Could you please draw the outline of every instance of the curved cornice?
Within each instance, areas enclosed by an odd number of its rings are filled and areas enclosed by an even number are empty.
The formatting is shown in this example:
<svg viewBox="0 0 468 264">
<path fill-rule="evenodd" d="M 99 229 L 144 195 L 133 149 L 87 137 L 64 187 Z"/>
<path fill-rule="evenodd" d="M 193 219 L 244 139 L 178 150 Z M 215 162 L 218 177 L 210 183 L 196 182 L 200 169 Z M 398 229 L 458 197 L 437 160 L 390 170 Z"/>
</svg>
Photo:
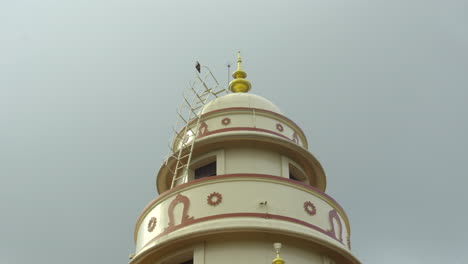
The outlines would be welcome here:
<svg viewBox="0 0 468 264">
<path fill-rule="evenodd" d="M 204 120 L 210 117 L 218 115 L 225 114 L 229 112 L 254 112 L 255 114 L 274 117 L 276 120 L 284 122 L 290 125 L 296 129 L 301 139 L 304 143 L 305 148 L 308 149 L 308 142 L 304 132 L 303 131 L 300 126 L 299 126 L 293 121 L 287 117 L 281 114 L 271 111 L 263 109 L 256 108 L 242 107 L 232 107 L 228 108 L 224 108 L 215 110 L 205 113 L 200 116 L 201 120 Z M 187 125 L 189 126 L 194 124 L 196 121 L 196 119 L 192 119 Z"/>
<path fill-rule="evenodd" d="M 189 236 L 185 236 L 182 238 L 173 237 L 160 244 L 151 245 L 135 256 L 130 262 L 130 264 L 139 264 L 150 258 L 155 252 L 159 252 L 163 249 L 171 245 L 177 244 L 180 245 L 180 243 L 188 240 L 189 239 L 206 239 L 213 235 L 213 233 L 200 232 L 194 231 Z M 340 255 L 346 263 L 360 264 L 360 261 L 349 251 L 333 244 L 313 236 L 304 236 L 303 233 L 298 233 L 279 229 L 274 233 L 293 238 L 311 242 L 321 247 L 325 247 L 327 250 L 331 249 Z M 238 234 L 247 233 L 250 238 L 252 234 L 257 233 L 272 232 L 271 228 L 266 227 L 258 228 L 260 227 L 244 228 L 240 229 L 225 229 L 216 231 L 216 235 L 233 233 Z"/>
<path fill-rule="evenodd" d="M 318 189 L 309 185 L 289 179 L 272 175 L 245 173 L 240 173 L 238 174 L 228 174 L 194 180 L 184 184 L 179 185 L 163 193 L 151 201 L 143 210 L 139 217 L 135 226 L 134 239 L 137 240 L 137 231 L 143 219 L 159 202 L 185 190 L 196 188 L 200 186 L 226 181 L 243 181 L 247 180 L 254 181 L 267 181 L 289 186 L 298 189 L 308 192 L 321 198 L 337 211 L 343 218 L 347 228 L 351 234 L 351 231 L 348 218 L 343 208 L 330 196 Z"/>
<path fill-rule="evenodd" d="M 316 181 L 310 183 L 325 192 L 326 187 L 326 178 L 325 173 L 319 161 L 305 148 L 291 141 L 290 139 L 278 137 L 270 133 L 266 133 L 263 131 L 257 131 L 255 129 L 244 129 L 243 134 L 239 133 L 232 135 L 228 133 L 214 133 L 217 131 L 207 132 L 211 134 L 209 135 L 198 138 L 195 143 L 194 150 L 202 149 L 206 152 L 206 146 L 212 146 L 212 148 L 220 148 L 220 142 L 227 143 L 233 141 L 251 141 L 265 143 L 283 149 L 288 152 L 287 155 L 298 157 L 304 161 L 304 168 L 309 167 L 310 179 Z M 170 181 L 169 176 L 170 172 L 168 168 L 175 160 L 170 157 L 161 167 L 156 178 L 156 185 L 158 192 L 165 191 L 169 188 Z"/>
</svg>

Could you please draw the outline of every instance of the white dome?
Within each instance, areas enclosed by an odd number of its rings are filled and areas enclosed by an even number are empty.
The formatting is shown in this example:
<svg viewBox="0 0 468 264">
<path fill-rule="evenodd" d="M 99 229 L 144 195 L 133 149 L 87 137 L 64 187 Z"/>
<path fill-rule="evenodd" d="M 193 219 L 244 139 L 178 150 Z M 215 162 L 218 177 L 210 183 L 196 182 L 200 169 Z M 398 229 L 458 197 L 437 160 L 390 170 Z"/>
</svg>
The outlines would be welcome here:
<svg viewBox="0 0 468 264">
<path fill-rule="evenodd" d="M 280 109 L 270 101 L 260 96 L 254 94 L 248 93 L 232 93 L 220 97 L 213 100 L 206 104 L 201 113 L 202 114 L 221 109 L 238 107 L 253 108 L 261 109 L 277 113 L 281 113 Z"/>
</svg>

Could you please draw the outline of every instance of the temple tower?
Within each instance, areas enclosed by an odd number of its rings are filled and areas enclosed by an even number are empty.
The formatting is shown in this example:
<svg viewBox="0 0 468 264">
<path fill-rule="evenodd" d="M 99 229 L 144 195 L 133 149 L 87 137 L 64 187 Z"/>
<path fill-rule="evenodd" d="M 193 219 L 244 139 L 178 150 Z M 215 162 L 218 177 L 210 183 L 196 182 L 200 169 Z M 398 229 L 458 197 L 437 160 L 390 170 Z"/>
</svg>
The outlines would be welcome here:
<svg viewBox="0 0 468 264">
<path fill-rule="evenodd" d="M 270 263 L 313 264 L 353 264 L 360 263 L 351 253 L 350 235 L 351 231 L 349 221 L 342 207 L 331 197 L 325 193 L 326 177 L 323 169 L 318 161 L 308 150 L 308 142 L 302 129 L 290 119 L 282 115 L 280 109 L 265 98 L 249 93 L 251 85 L 241 67 L 241 59 L 239 53 L 238 66 L 228 87 L 231 92 L 206 103 L 178 134 L 172 145 L 175 155 L 170 156 L 157 174 L 156 184 L 159 195 L 147 205 L 138 219 L 135 229 L 136 252 L 131 257 L 130 264 L 235 264 L 239 263 L 266 264 Z"/>
</svg>

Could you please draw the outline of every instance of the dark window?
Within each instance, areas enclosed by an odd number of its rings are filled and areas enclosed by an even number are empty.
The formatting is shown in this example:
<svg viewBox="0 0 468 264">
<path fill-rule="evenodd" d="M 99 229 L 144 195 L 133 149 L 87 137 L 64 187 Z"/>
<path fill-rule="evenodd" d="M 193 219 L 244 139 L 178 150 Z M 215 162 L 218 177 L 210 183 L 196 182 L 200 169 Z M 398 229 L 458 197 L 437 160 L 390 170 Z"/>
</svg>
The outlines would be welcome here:
<svg viewBox="0 0 468 264">
<path fill-rule="evenodd" d="M 289 174 L 289 178 L 296 181 L 302 181 L 298 179 L 295 175 L 290 172 Z"/>
<path fill-rule="evenodd" d="M 298 168 L 290 163 L 289 166 L 289 178 L 293 180 L 301 182 L 305 182 L 306 178 L 306 177 L 302 171 Z"/>
<path fill-rule="evenodd" d="M 199 168 L 195 169 L 195 179 L 200 179 L 206 177 L 215 176 L 216 174 L 216 161 L 213 162 Z"/>
<path fill-rule="evenodd" d="M 186 261 L 180 264 L 193 264 L 193 259 Z"/>
</svg>

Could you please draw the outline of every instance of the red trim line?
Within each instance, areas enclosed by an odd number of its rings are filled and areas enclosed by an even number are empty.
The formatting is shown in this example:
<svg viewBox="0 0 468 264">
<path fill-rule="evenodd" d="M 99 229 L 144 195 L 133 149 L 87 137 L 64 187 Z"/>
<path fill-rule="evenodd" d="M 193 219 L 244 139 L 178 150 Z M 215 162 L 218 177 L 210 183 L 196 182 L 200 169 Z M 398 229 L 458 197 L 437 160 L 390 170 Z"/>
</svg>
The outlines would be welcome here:
<svg viewBox="0 0 468 264">
<path fill-rule="evenodd" d="M 142 248 L 146 247 L 149 244 L 153 242 L 161 237 L 181 228 L 194 224 L 211 220 L 218 219 L 226 218 L 243 217 L 248 217 L 259 218 L 280 220 L 294 223 L 308 227 L 328 236 L 332 238 L 341 244 L 344 245 L 342 241 L 338 240 L 334 235 L 334 233 L 324 230 L 316 226 L 301 220 L 285 216 L 265 213 L 229 213 L 225 214 L 213 215 L 196 219 L 188 220 L 173 228 L 170 230 L 164 231 L 147 242 Z"/>
<path fill-rule="evenodd" d="M 215 134 L 224 132 L 237 131 L 249 131 L 262 132 L 272 134 L 281 137 L 290 141 L 294 141 L 293 140 L 279 133 L 269 130 L 260 128 L 246 127 L 233 127 L 231 128 L 225 128 L 207 132 L 198 137 L 199 138 L 203 138 L 203 137 Z"/>
</svg>

